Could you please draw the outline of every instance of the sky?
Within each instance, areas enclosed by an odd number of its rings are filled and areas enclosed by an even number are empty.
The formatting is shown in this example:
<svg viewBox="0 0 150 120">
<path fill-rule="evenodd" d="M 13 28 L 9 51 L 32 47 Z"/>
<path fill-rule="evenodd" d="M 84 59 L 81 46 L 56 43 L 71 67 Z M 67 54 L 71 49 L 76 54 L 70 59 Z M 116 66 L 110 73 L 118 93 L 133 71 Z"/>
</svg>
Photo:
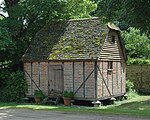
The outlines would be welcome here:
<svg viewBox="0 0 150 120">
<path fill-rule="evenodd" d="M 3 13 L 0 8 L 0 13 L 6 16 L 8 16 L 8 14 L 7 13 Z M 0 0 L 0 5 L 1 7 L 1 3 L 5 0 Z"/>
<path fill-rule="evenodd" d="M 0 0 L 0 4 L 2 1 L 4 0 Z"/>
</svg>

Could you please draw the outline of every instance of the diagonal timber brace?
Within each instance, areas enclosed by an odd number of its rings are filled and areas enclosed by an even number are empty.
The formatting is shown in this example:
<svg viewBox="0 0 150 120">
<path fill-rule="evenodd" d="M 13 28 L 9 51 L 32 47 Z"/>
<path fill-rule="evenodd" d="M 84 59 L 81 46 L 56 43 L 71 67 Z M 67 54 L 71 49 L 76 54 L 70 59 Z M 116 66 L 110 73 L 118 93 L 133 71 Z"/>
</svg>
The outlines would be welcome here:
<svg viewBox="0 0 150 120">
<path fill-rule="evenodd" d="M 38 90 L 42 92 L 42 91 L 35 82 L 31 77 L 27 71 L 25 71 L 25 72 L 30 79 L 35 85 L 38 89 Z"/>
<path fill-rule="evenodd" d="M 110 96 L 111 96 L 111 93 L 107 85 L 103 75 L 98 65 L 97 67 L 99 72 L 105 85 Z"/>
<path fill-rule="evenodd" d="M 93 69 L 92 71 L 82 83 L 79 87 L 74 93 L 75 95 L 80 89 L 86 82 L 95 70 Z"/>
</svg>

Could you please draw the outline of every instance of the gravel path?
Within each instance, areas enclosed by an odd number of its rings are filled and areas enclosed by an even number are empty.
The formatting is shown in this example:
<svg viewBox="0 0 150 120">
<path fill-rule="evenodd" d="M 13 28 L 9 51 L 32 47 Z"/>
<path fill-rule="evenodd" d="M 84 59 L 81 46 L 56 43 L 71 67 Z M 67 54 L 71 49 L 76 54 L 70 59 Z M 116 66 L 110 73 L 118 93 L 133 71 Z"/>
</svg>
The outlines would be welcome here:
<svg viewBox="0 0 150 120">
<path fill-rule="evenodd" d="M 55 111 L 43 110 L 39 110 L 23 109 L 0 109 L 0 120 L 41 120 L 39 119 L 44 120 L 150 120 L 150 118 L 148 117 L 136 116 L 120 115 L 105 114 L 99 113 L 90 113 L 74 112 Z"/>
</svg>

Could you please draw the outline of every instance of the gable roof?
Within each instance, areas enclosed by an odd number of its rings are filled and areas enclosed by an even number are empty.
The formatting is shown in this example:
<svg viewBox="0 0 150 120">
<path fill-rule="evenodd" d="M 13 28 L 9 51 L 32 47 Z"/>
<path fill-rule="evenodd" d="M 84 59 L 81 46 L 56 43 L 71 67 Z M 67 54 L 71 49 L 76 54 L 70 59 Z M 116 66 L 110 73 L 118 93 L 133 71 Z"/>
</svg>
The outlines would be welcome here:
<svg viewBox="0 0 150 120">
<path fill-rule="evenodd" d="M 113 25 L 109 23 L 108 26 L 101 24 L 98 18 L 86 18 L 82 19 L 65 21 L 58 21 L 52 22 L 47 25 L 38 32 L 37 33 L 31 43 L 24 56 L 23 55 L 23 60 L 65 60 L 84 59 L 96 59 L 98 58 L 103 44 L 105 40 L 110 28 L 115 30 L 119 29 L 113 26 Z"/>
</svg>

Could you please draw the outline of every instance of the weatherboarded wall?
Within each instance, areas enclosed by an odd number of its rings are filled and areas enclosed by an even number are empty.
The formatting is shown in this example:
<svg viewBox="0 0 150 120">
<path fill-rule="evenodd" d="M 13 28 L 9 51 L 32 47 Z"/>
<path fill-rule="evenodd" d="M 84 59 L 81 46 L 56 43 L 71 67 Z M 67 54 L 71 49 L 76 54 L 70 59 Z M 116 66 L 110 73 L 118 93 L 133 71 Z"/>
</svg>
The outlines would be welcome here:
<svg viewBox="0 0 150 120">
<path fill-rule="evenodd" d="M 127 75 L 127 79 L 132 80 L 134 82 L 135 88 L 138 92 L 148 94 L 150 94 L 150 65 L 128 65 L 127 68 L 126 75 L 127 73 L 126 77 Z"/>
</svg>

